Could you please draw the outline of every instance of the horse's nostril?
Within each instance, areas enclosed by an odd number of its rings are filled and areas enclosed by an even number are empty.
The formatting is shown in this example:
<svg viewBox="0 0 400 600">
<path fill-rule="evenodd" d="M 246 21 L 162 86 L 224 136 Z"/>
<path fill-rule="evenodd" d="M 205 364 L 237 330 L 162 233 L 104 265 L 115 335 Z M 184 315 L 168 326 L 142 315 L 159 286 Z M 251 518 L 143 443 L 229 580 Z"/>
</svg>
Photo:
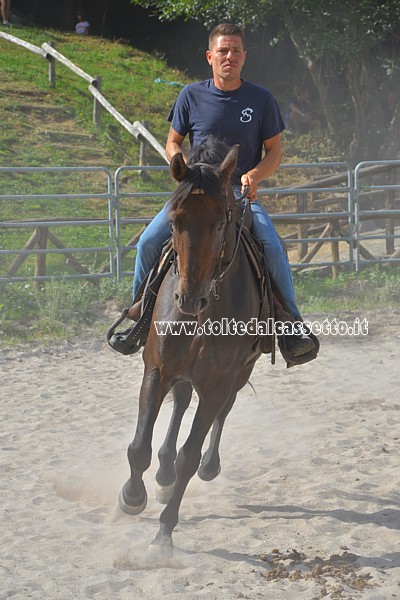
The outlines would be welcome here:
<svg viewBox="0 0 400 600">
<path fill-rule="evenodd" d="M 209 303 L 208 299 L 209 298 L 203 297 L 199 299 L 196 304 L 196 309 L 200 312 L 204 310 L 208 305 Z"/>
<path fill-rule="evenodd" d="M 181 296 L 179 293 L 175 293 L 175 298 L 177 302 L 179 308 L 182 308 L 185 302 L 185 296 L 182 294 Z"/>
</svg>

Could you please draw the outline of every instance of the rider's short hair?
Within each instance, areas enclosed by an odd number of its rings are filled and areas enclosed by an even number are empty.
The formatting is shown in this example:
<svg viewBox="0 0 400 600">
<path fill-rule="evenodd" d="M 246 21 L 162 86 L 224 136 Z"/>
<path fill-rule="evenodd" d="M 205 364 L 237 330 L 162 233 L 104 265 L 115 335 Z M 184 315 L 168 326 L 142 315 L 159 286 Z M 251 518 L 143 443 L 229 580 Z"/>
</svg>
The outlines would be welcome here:
<svg viewBox="0 0 400 600">
<path fill-rule="evenodd" d="M 209 35 L 209 49 L 211 49 L 214 43 L 216 37 L 223 36 L 236 36 L 240 37 L 242 41 L 243 47 L 245 50 L 245 37 L 244 30 L 240 27 L 236 25 L 228 23 L 221 23 L 213 28 Z"/>
</svg>

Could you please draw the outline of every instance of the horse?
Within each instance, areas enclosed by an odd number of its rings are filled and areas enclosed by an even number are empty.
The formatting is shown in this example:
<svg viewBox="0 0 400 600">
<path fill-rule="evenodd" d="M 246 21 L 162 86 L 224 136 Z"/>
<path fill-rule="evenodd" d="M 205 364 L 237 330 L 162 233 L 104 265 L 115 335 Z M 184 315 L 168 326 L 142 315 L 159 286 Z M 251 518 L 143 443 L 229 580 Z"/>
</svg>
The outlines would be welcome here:
<svg viewBox="0 0 400 600">
<path fill-rule="evenodd" d="M 165 440 L 158 453 L 159 467 L 156 475 L 157 499 L 166 505 L 160 516 L 160 528 L 149 548 L 164 557 L 173 555 L 172 533 L 178 522 L 180 505 L 188 483 L 197 471 L 200 478 L 208 481 L 214 479 L 220 472 L 219 444 L 224 423 L 235 401 L 238 392 L 248 381 L 260 353 L 256 335 L 210 335 L 201 329 L 208 323 L 221 323 L 222 318 L 246 323 L 259 315 L 260 299 L 258 283 L 239 238 L 236 226 L 236 204 L 230 179 L 236 166 L 238 146 L 227 148 L 224 143 L 207 143 L 192 150 L 186 164 L 180 152 L 171 159 L 170 172 L 179 185 L 168 201 L 176 263 L 172 264 L 159 290 L 153 313 L 153 320 L 143 352 L 144 374 L 140 392 L 136 432 L 127 452 L 131 475 L 119 493 L 119 506 L 126 514 L 136 515 L 143 511 L 148 499 L 142 476 L 151 463 L 153 429 L 162 403 L 167 393 L 172 389 L 174 408 Z M 179 429 L 184 413 L 190 404 L 193 388 L 198 396 L 198 404 L 188 437 L 177 454 L 176 446 Z M 180 323 L 189 319 L 197 321 L 197 331 L 178 335 L 170 333 L 158 336 L 155 323 L 162 321 Z M 201 457 L 203 443 L 212 426 L 209 447 Z"/>
</svg>

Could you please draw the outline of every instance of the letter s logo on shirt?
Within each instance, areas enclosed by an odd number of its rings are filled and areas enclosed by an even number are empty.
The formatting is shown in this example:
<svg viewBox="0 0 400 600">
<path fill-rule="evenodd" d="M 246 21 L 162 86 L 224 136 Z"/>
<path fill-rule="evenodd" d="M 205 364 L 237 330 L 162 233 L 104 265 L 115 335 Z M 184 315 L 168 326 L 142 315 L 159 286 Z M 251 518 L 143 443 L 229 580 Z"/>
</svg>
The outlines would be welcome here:
<svg viewBox="0 0 400 600">
<path fill-rule="evenodd" d="M 252 119 L 252 113 L 254 112 L 252 108 L 248 107 L 242 110 L 242 116 L 240 117 L 240 121 L 244 123 L 247 123 L 251 121 Z"/>
</svg>

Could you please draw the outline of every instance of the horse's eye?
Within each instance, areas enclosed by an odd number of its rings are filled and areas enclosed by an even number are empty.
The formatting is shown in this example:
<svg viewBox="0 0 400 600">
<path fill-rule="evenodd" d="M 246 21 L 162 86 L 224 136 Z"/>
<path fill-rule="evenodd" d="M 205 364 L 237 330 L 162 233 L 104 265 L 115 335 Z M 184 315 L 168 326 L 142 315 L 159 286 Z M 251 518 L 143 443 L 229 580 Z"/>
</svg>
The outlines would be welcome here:
<svg viewBox="0 0 400 600">
<path fill-rule="evenodd" d="M 218 225 L 217 230 L 217 231 L 221 231 L 224 227 L 225 226 L 225 222 L 222 222 Z"/>
</svg>

